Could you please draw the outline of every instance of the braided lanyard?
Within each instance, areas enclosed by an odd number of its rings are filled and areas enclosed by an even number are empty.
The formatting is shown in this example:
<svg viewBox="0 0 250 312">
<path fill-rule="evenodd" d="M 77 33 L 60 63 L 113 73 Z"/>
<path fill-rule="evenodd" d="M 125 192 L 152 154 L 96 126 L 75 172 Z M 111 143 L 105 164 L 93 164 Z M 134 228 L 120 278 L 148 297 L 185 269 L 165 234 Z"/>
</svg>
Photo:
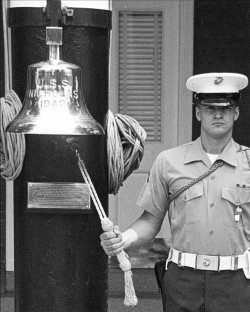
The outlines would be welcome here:
<svg viewBox="0 0 250 312">
<path fill-rule="evenodd" d="M 249 167 L 250 169 L 250 157 L 248 153 L 247 154 L 247 149 L 243 149 L 242 145 L 240 145 L 240 150 L 238 151 L 241 151 L 245 153 L 246 157 Z"/>
<path fill-rule="evenodd" d="M 209 170 L 200 176 L 189 183 L 178 190 L 172 195 L 169 198 L 169 204 L 176 198 L 181 194 L 191 187 L 192 186 L 200 181 L 212 173 L 220 167 L 221 167 L 224 165 L 224 161 L 223 160 L 219 160 L 214 163 Z"/>
<path fill-rule="evenodd" d="M 248 163 L 250 169 L 250 157 L 248 153 L 247 154 L 247 150 L 244 150 L 244 152 L 245 152 Z"/>
</svg>

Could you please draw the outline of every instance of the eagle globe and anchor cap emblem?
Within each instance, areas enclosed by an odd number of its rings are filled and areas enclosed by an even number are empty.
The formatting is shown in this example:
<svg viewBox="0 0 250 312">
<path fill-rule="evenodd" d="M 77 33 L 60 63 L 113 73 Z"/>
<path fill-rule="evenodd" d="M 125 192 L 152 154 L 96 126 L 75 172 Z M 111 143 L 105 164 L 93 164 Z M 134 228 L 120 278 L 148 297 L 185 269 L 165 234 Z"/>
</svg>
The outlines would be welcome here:
<svg viewBox="0 0 250 312">
<path fill-rule="evenodd" d="M 221 83 L 223 83 L 221 82 L 225 79 L 223 77 L 219 76 L 217 77 L 215 77 L 214 84 L 219 85 Z"/>
</svg>

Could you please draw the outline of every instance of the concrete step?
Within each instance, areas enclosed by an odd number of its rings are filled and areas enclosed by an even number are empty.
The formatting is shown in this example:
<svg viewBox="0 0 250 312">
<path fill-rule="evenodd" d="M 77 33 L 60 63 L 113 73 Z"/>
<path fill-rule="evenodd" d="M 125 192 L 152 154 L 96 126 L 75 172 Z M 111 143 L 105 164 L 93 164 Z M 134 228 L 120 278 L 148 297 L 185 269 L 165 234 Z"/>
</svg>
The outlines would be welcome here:
<svg viewBox="0 0 250 312">
<path fill-rule="evenodd" d="M 160 298 L 160 296 L 153 269 L 133 269 L 133 282 L 136 293 L 139 297 L 146 298 Z M 115 269 L 109 269 L 108 278 L 108 289 L 110 297 L 122 297 L 124 293 L 124 275 L 123 271 L 119 268 Z"/>
<path fill-rule="evenodd" d="M 132 307 L 129 308 L 124 306 L 123 302 L 123 298 L 109 298 L 108 301 L 108 312 L 131 312 L 162 312 L 162 304 L 160 299 L 158 298 L 139 298 L 138 303 L 138 305 L 132 308 Z M 0 311 L 3 312 L 14 312 L 14 297 L 5 296 L 1 298 L 1 302 Z"/>
<path fill-rule="evenodd" d="M 133 281 L 137 297 L 138 297 L 138 305 L 134 307 L 129 308 L 125 307 L 123 302 L 124 298 L 124 274 L 120 268 L 110 268 L 108 275 L 108 312 L 125 312 L 123 311 L 132 312 L 162 312 L 162 308 L 161 297 L 159 293 L 155 278 L 153 269 L 133 269 Z M 12 281 L 11 278 L 8 282 L 8 288 L 13 291 L 9 291 L 1 297 L 1 312 L 14 312 L 14 278 Z"/>
</svg>

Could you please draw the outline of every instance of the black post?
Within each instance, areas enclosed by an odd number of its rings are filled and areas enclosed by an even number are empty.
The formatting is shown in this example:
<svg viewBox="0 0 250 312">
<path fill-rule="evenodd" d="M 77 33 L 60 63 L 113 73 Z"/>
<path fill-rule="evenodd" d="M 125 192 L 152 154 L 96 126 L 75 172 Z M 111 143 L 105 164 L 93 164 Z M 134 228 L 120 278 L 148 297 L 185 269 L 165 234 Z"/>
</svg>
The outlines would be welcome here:
<svg viewBox="0 0 250 312">
<path fill-rule="evenodd" d="M 33 183 L 43 183 L 41 194 L 36 193 L 35 200 L 47 195 L 53 199 L 50 188 L 56 186 L 60 183 L 64 186 L 84 182 L 77 164 L 77 158 L 71 147 L 72 136 L 62 135 L 44 135 L 26 134 L 26 153 L 23 170 L 14 185 L 14 199 L 15 235 L 15 311 L 22 312 L 88 312 L 107 311 L 107 277 L 108 267 L 107 258 L 100 246 L 99 236 L 102 231 L 100 221 L 94 205 L 91 200 L 90 209 L 80 210 L 70 206 L 59 209 L 43 206 L 39 209 L 29 209 L 31 202 L 30 195 Z M 94 118 L 103 125 L 108 108 L 108 71 L 109 49 L 109 33 L 111 26 L 111 12 L 91 9 L 79 9 L 75 8 L 73 17 L 63 16 L 59 22 L 63 29 L 62 60 L 68 62 L 76 64 L 82 68 L 83 90 L 87 107 Z M 43 61 L 48 59 L 48 48 L 45 42 L 45 28 L 48 23 L 46 12 L 41 8 L 11 8 L 9 12 L 12 35 L 12 43 L 13 89 L 23 101 L 26 87 L 28 65 Z M 106 213 L 108 209 L 108 196 L 106 146 L 105 136 L 73 136 L 74 141 L 78 144 L 80 154 L 84 161 Z M 73 195 L 68 191 L 69 196 Z"/>
</svg>

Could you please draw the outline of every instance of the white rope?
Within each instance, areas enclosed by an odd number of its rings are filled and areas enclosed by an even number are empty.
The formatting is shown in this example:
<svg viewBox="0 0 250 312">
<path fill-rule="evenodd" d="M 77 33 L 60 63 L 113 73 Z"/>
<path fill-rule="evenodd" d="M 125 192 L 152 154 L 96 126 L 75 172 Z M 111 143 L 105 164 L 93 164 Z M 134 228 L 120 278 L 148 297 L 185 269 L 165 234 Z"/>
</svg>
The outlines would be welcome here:
<svg viewBox="0 0 250 312">
<path fill-rule="evenodd" d="M 78 165 L 85 181 L 89 185 L 90 189 L 90 194 L 99 216 L 101 221 L 102 227 L 104 231 L 111 231 L 115 228 L 112 222 L 106 215 L 98 196 L 90 177 L 83 161 L 81 158 L 77 148 L 75 148 L 76 154 L 78 158 Z M 138 302 L 135 292 L 133 284 L 131 266 L 129 259 L 126 253 L 122 250 L 117 256 L 118 262 L 119 260 L 120 267 L 124 272 L 125 287 L 125 291 L 124 306 L 135 306 Z"/>
<path fill-rule="evenodd" d="M 131 263 L 130 263 L 128 255 L 123 250 L 118 254 L 117 255 L 117 260 L 118 258 L 120 268 L 123 270 L 124 274 L 125 290 L 124 305 L 128 307 L 128 306 L 132 306 L 133 307 L 138 304 L 138 300 L 135 291 L 132 278 L 133 274 L 131 270 Z M 109 231 L 114 229 L 114 227 L 112 221 L 108 218 L 107 218 L 102 221 L 102 227 L 104 231 Z"/>
<path fill-rule="evenodd" d="M 24 135 L 20 134 L 9 133 L 5 132 L 5 129 L 9 123 L 9 122 L 13 120 L 21 109 L 22 105 L 18 97 L 14 91 L 10 90 L 12 85 L 11 72 L 11 41 L 10 28 L 7 27 L 7 11 L 9 4 L 7 1 L 3 1 L 2 15 L 4 44 L 4 66 L 5 80 L 4 78 L 5 86 L 5 98 L 0 98 L 0 173 L 2 177 L 9 181 L 16 179 L 20 173 L 22 169 L 23 161 L 25 153 L 25 142 Z"/>
<path fill-rule="evenodd" d="M 0 140 L 0 173 L 3 178 L 9 181 L 14 180 L 18 177 L 22 169 L 24 157 L 25 157 L 25 138 L 23 134 L 6 132 L 5 130 L 7 126 L 16 116 L 20 110 L 22 106 L 22 104 L 14 91 L 10 90 L 5 97 L 0 99 Z"/>
<path fill-rule="evenodd" d="M 76 155 L 78 158 L 78 165 L 86 183 L 90 186 L 90 194 L 92 199 L 94 203 L 98 213 L 101 220 L 101 221 L 107 218 L 104 210 L 97 194 L 93 184 L 87 170 L 83 161 L 80 156 L 79 152 L 76 149 Z"/>
<path fill-rule="evenodd" d="M 107 119 L 107 143 L 109 184 L 109 194 L 117 194 L 118 191 L 121 185 L 122 186 L 124 181 L 128 178 L 133 171 L 139 168 L 144 152 L 144 147 L 145 141 L 147 136 L 145 131 L 139 124 L 136 120 L 131 117 L 120 114 L 116 114 L 114 115 L 109 109 Z"/>
</svg>

